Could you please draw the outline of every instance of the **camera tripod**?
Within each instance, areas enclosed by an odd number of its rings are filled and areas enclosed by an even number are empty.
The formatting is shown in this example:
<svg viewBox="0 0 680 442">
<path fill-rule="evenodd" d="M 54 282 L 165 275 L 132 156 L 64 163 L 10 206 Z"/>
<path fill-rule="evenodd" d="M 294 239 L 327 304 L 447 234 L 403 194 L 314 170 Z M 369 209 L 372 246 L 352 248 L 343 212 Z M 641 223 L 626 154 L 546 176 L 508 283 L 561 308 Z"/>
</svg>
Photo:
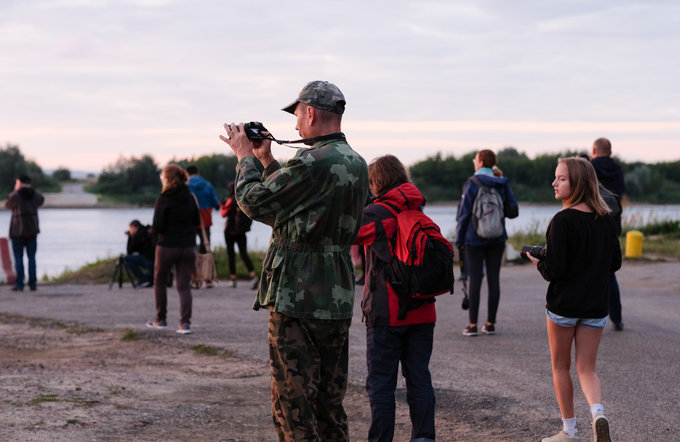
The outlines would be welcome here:
<svg viewBox="0 0 680 442">
<path fill-rule="evenodd" d="M 124 271 L 130 283 L 132 284 L 133 288 L 136 288 L 135 280 L 130 270 L 124 261 L 124 255 L 121 254 L 118 259 L 109 285 L 109 291 L 117 279 L 119 288 L 122 288 L 123 283 Z"/>
</svg>

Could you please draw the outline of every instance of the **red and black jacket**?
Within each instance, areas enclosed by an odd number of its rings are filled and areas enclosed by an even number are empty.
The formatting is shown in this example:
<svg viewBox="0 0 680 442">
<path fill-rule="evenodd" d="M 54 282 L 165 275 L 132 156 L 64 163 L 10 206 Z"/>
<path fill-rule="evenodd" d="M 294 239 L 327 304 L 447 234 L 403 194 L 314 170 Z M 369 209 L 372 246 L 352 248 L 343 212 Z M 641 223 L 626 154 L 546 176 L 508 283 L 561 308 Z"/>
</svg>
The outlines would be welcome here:
<svg viewBox="0 0 680 442">
<path fill-rule="evenodd" d="M 387 268 L 392 258 L 392 241 L 396 228 L 396 219 L 390 211 L 377 203 L 384 202 L 400 210 L 413 209 L 418 209 L 425 204 L 425 199 L 417 188 L 412 183 L 404 183 L 385 192 L 365 207 L 361 227 L 355 244 L 365 246 L 366 266 L 366 274 L 362 304 L 362 312 L 367 326 L 401 326 L 436 322 L 435 300 L 419 301 L 410 307 L 406 317 L 402 320 L 397 319 L 400 306 L 400 302 L 408 302 L 399 298 L 390 286 L 387 277 Z"/>
</svg>

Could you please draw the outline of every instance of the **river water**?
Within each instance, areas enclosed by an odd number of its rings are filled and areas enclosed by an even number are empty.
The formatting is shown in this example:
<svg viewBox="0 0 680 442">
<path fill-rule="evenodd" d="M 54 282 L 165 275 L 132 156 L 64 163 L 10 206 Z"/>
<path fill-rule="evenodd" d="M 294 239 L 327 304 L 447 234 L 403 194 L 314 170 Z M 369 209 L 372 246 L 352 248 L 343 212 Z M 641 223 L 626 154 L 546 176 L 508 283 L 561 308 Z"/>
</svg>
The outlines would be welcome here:
<svg viewBox="0 0 680 442">
<path fill-rule="evenodd" d="M 153 208 L 107 209 L 45 209 L 39 211 L 41 233 L 38 238 L 37 264 L 39 277 L 54 277 L 68 269 L 75 270 L 86 264 L 101 259 L 115 257 L 125 253 L 127 236 L 123 233 L 127 230 L 130 221 L 137 219 L 144 224 L 152 224 Z M 557 205 L 536 205 L 520 204 L 519 217 L 506 221 L 507 232 L 511 235 L 520 231 L 538 230 L 544 232 L 553 215 L 561 208 Z M 633 204 L 624 208 L 624 225 L 639 226 L 651 221 L 668 220 L 680 220 L 680 205 L 659 205 Z M 455 237 L 455 227 L 456 205 L 434 205 L 426 208 L 426 212 L 441 228 L 443 233 L 450 238 Z M 268 226 L 254 222 L 248 237 L 248 250 L 266 250 L 271 230 Z M 215 246 L 225 246 L 222 230 L 225 222 L 215 211 L 212 216 L 214 224 L 211 229 L 211 243 Z M 7 210 L 0 210 L 0 236 L 8 235 L 10 214 Z"/>
</svg>

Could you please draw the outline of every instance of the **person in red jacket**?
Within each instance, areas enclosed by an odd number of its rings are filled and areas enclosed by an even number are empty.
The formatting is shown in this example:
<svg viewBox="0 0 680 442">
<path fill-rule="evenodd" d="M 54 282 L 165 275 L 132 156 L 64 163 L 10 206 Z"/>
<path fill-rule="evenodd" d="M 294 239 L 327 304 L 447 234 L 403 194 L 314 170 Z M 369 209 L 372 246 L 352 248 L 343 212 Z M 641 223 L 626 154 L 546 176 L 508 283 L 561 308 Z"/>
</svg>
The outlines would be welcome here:
<svg viewBox="0 0 680 442">
<path fill-rule="evenodd" d="M 237 283 L 235 253 L 235 245 L 238 245 L 239 250 L 239 254 L 249 272 L 251 280 L 251 289 L 256 289 L 258 285 L 259 279 L 255 274 L 253 263 L 248 254 L 247 247 L 247 239 L 246 234 L 250 229 L 252 221 L 239 207 L 236 201 L 235 194 L 235 181 L 230 181 L 227 185 L 227 189 L 229 196 L 225 202 L 220 204 L 221 214 L 226 220 L 224 231 L 225 242 L 227 250 L 228 263 L 230 274 L 230 283 L 233 289 Z"/>
<path fill-rule="evenodd" d="M 395 392 L 400 361 L 406 382 L 407 396 L 412 425 L 411 440 L 429 441 L 435 439 L 434 417 L 435 413 L 435 396 L 428 367 L 433 345 L 433 334 L 436 317 L 434 300 L 411 301 L 404 319 L 397 319 L 402 301 L 394 292 L 388 282 L 387 269 L 392 257 L 390 241 L 394 236 L 396 228 L 396 219 L 388 209 L 377 203 L 385 203 L 399 210 L 422 208 L 426 201 L 420 192 L 410 181 L 405 167 L 395 156 L 388 155 L 375 159 L 369 166 L 369 187 L 377 198 L 364 209 L 363 220 L 356 243 L 365 246 L 366 272 L 362 308 L 366 330 L 367 352 L 366 356 L 368 372 L 366 386 L 370 401 L 372 420 L 368 437 L 368 441 L 387 441 L 393 438 L 395 423 Z"/>
</svg>

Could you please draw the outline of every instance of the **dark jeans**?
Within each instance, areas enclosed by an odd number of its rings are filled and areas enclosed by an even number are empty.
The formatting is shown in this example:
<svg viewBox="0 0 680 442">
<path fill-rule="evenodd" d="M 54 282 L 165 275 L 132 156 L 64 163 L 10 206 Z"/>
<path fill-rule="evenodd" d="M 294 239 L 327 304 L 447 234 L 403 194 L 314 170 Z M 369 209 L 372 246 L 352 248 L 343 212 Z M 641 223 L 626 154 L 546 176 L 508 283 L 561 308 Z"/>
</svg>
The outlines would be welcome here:
<svg viewBox="0 0 680 442">
<path fill-rule="evenodd" d="M 124 258 L 124 263 L 130 270 L 137 279 L 139 283 L 148 282 L 153 282 L 153 262 L 144 256 L 142 255 L 126 255 Z"/>
<path fill-rule="evenodd" d="M 200 227 L 196 229 L 196 230 L 199 240 L 199 253 L 203 253 L 202 254 L 207 252 L 202 233 L 202 229 Z M 210 229 L 209 227 L 205 227 L 205 231 L 208 243 L 210 243 Z"/>
<path fill-rule="evenodd" d="M 192 310 L 191 275 L 194 268 L 196 256 L 196 251 L 194 246 L 182 248 L 165 247 L 158 245 L 156 249 L 154 273 L 154 291 L 157 315 L 155 320 L 164 321 L 167 319 L 167 287 L 166 283 L 173 266 L 176 266 L 176 285 L 179 296 L 180 308 L 180 324 L 190 324 L 191 320 Z"/>
<path fill-rule="evenodd" d="M 488 305 L 487 322 L 492 323 L 496 323 L 496 315 L 500 298 L 500 287 L 499 278 L 502 258 L 505 248 L 505 243 L 493 243 L 482 246 L 465 246 L 466 266 L 468 271 L 469 291 L 469 321 L 472 325 L 477 323 L 479 310 L 481 285 L 483 277 L 483 266 L 485 263 L 488 288 Z"/>
<path fill-rule="evenodd" d="M 369 396 L 372 418 L 368 436 L 368 441 L 392 441 L 395 427 L 395 391 L 397 384 L 398 368 L 401 361 L 402 373 L 406 382 L 406 399 L 409 406 L 410 417 L 412 425 L 411 440 L 427 441 L 435 439 L 435 397 L 428 366 L 432 352 L 434 323 L 394 327 L 368 327 L 366 331 L 367 348 L 366 353 L 368 373 L 366 387 Z"/>
<path fill-rule="evenodd" d="M 609 315 L 610 319 L 614 324 L 618 325 L 622 325 L 622 307 L 621 303 L 619 286 L 616 278 L 615 273 L 611 273 L 609 286 L 610 290 L 609 297 Z"/>
<path fill-rule="evenodd" d="M 23 256 L 25 248 L 28 261 L 28 284 L 31 289 L 35 289 L 37 282 L 36 262 L 35 258 L 37 249 L 37 237 L 23 238 L 25 237 L 16 237 L 11 239 L 15 264 L 16 278 L 15 286 L 20 289 L 24 289 L 24 281 L 25 277 Z"/>
<path fill-rule="evenodd" d="M 253 272 L 254 268 L 253 264 L 249 256 L 247 250 L 247 238 L 245 233 L 239 234 L 231 234 L 225 231 L 224 234 L 227 251 L 230 275 L 235 275 L 236 271 L 235 253 L 234 246 L 236 244 L 239 250 L 239 254 L 249 272 Z"/>
<path fill-rule="evenodd" d="M 278 312 L 270 312 L 268 337 L 272 378 L 272 411 L 275 428 L 280 440 L 293 441 L 345 441 L 349 440 L 347 417 L 342 404 L 346 391 L 348 375 L 348 356 L 350 319 L 342 320 L 330 320 L 294 318 Z"/>
</svg>

